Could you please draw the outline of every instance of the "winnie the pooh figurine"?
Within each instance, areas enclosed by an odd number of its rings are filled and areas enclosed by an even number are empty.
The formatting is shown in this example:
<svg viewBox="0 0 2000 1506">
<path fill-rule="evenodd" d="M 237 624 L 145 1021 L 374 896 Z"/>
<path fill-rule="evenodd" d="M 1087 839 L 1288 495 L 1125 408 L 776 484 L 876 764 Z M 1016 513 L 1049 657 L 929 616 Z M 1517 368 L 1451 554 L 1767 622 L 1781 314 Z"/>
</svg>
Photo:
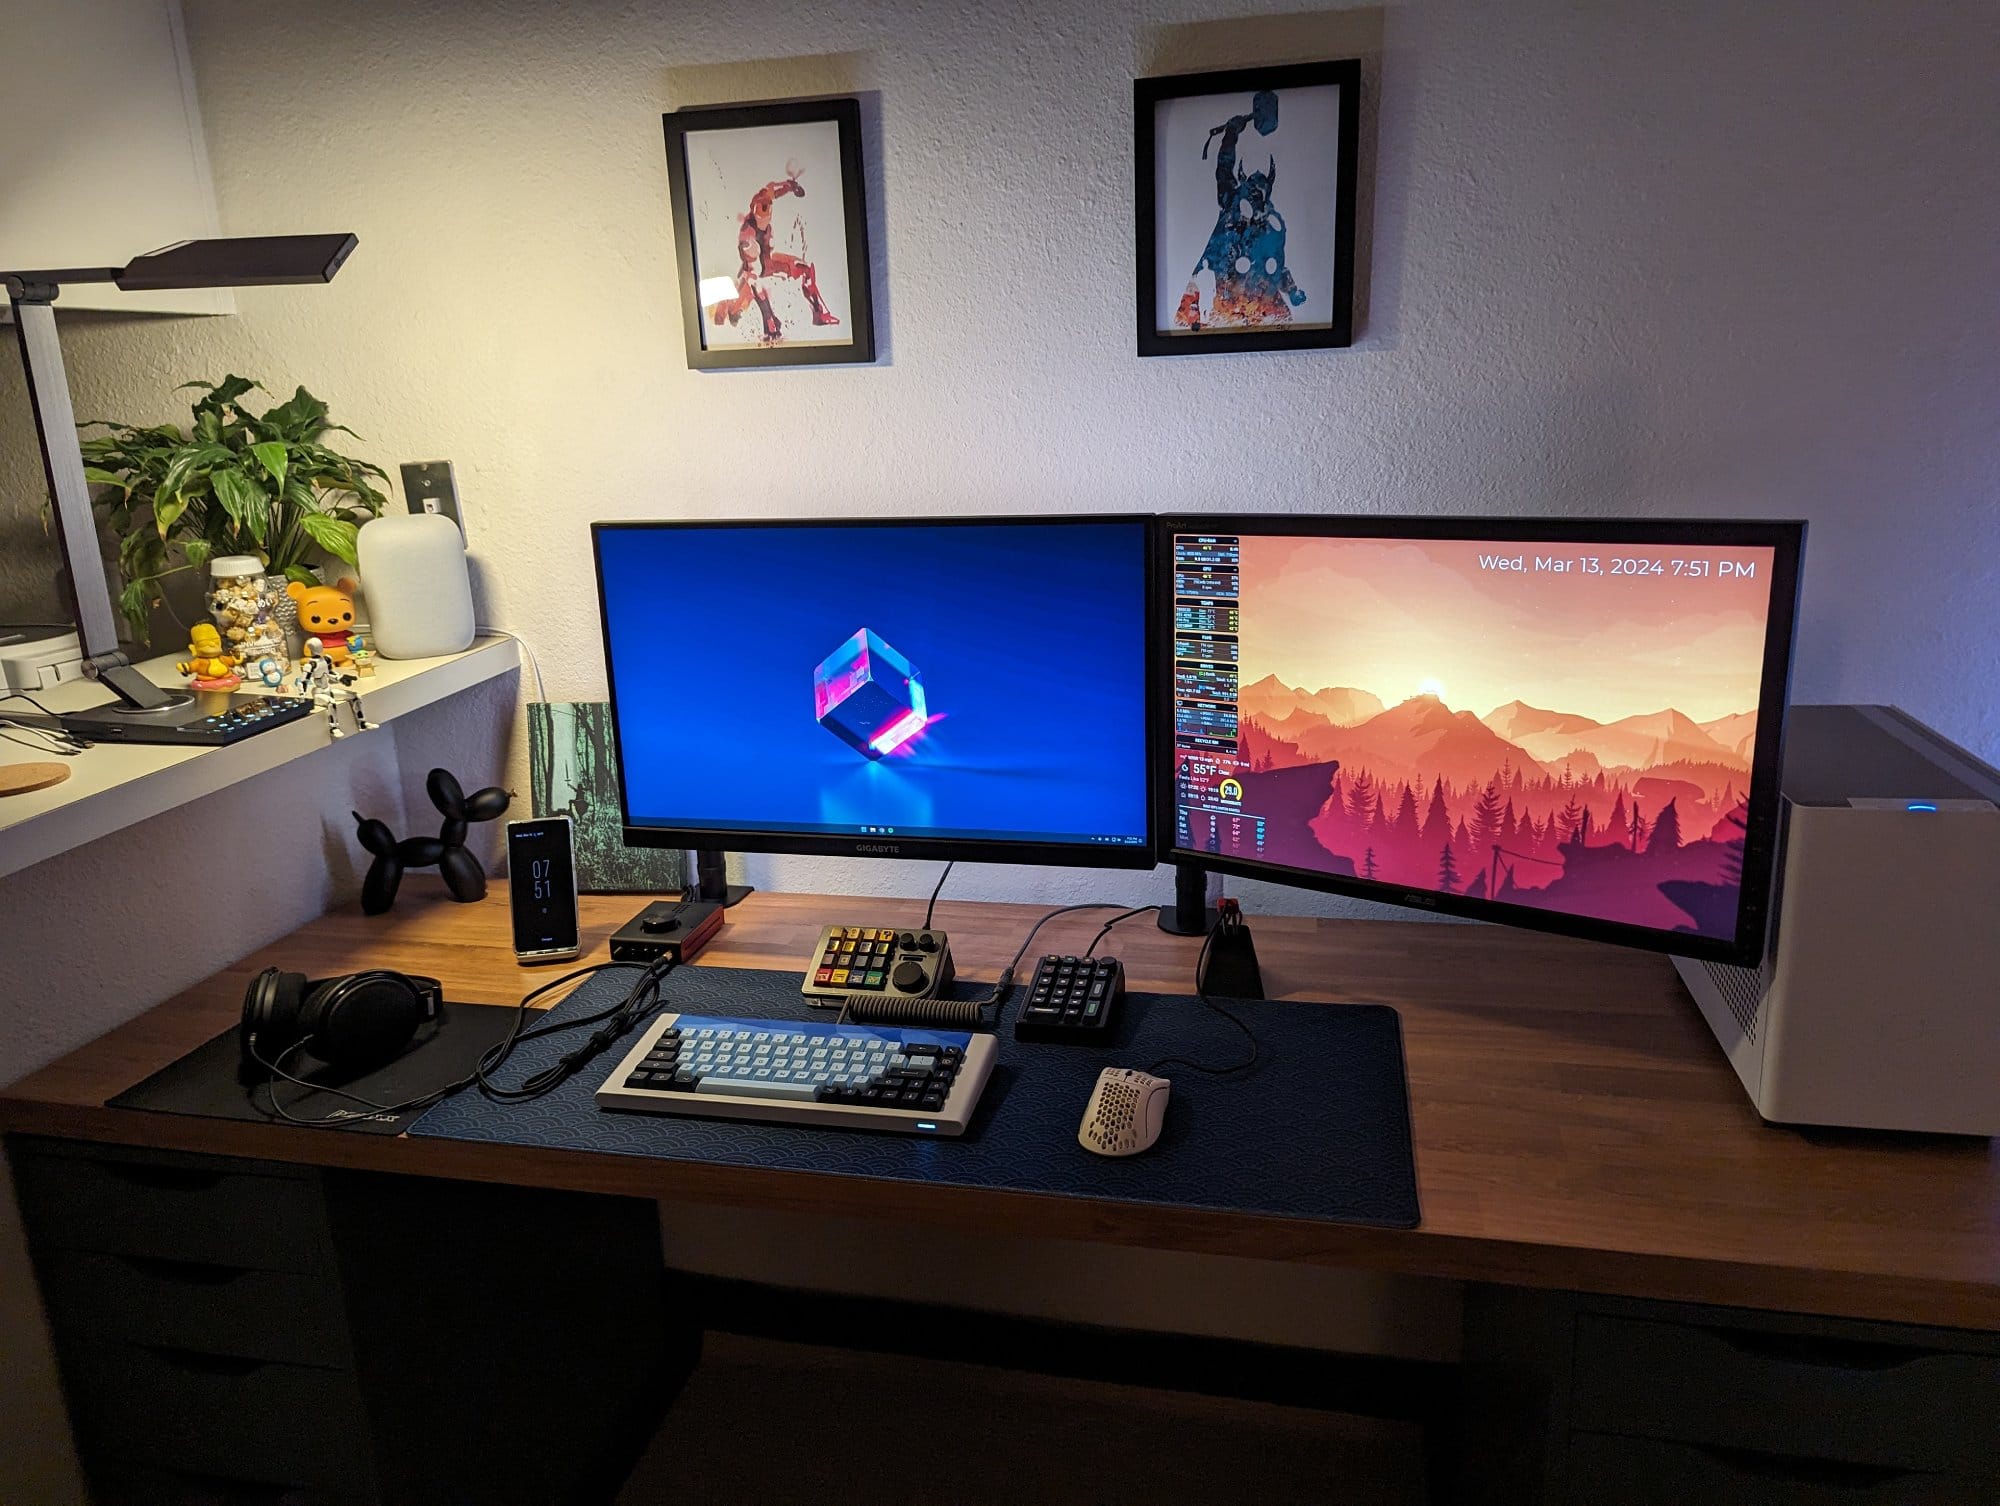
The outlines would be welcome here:
<svg viewBox="0 0 2000 1506">
<path fill-rule="evenodd" d="M 349 641 L 353 628 L 354 614 L 352 594 L 358 585 L 353 579 L 343 578 L 333 585 L 308 585 L 295 581 L 288 583 L 285 591 L 297 605 L 298 624 L 302 635 L 319 639 L 325 656 L 335 664 L 345 663 L 350 657 Z"/>
<path fill-rule="evenodd" d="M 206 690 L 229 690 L 241 684 L 241 677 L 235 670 L 240 660 L 224 651 L 221 636 L 217 628 L 210 623 L 198 623 L 190 630 L 189 659 L 176 664 L 176 672 L 190 677 L 195 688 Z"/>
</svg>

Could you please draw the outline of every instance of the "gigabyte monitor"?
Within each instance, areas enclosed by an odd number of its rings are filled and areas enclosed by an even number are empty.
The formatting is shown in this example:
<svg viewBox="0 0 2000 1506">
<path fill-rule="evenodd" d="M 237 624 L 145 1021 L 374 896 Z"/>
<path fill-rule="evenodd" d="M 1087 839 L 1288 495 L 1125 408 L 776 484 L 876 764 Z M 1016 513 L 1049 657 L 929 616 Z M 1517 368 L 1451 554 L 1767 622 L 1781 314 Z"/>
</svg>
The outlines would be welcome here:
<svg viewBox="0 0 2000 1506">
<path fill-rule="evenodd" d="M 1064 518 L 595 524 L 592 530 L 627 844 L 1136 868 L 1154 863 L 1149 700 L 1151 534 L 1145 518 Z"/>
<path fill-rule="evenodd" d="M 1779 805 L 1778 773 L 1804 525 L 1786 523 L 1514 521 L 1192 516 L 1162 520 L 1157 570 L 1172 632 L 1170 661 L 1159 668 L 1172 704 L 1161 782 L 1167 855 L 1225 872 L 1719 961 L 1754 963 L 1762 955 Z"/>
</svg>

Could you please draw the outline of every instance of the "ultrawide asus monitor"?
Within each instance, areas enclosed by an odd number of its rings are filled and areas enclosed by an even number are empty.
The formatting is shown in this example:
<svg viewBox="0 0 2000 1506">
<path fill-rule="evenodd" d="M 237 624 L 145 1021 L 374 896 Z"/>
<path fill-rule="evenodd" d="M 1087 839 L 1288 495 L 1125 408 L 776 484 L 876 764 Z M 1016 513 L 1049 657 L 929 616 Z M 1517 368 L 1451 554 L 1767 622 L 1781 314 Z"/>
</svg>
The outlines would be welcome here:
<svg viewBox="0 0 2000 1506">
<path fill-rule="evenodd" d="M 592 527 L 627 844 L 1142 868 L 1155 862 L 1148 717 L 1152 538 L 1145 518 L 1103 517 L 765 522 L 599 523 Z"/>
<path fill-rule="evenodd" d="M 1166 852 L 1220 871 L 1715 960 L 1752 964 L 1762 955 L 1779 810 L 1778 778 L 1803 524 L 1711 522 L 1642 523 L 1188 516 L 1161 520 L 1157 566 L 1172 644 L 1165 675 L 1172 722 L 1160 754 Z"/>
</svg>

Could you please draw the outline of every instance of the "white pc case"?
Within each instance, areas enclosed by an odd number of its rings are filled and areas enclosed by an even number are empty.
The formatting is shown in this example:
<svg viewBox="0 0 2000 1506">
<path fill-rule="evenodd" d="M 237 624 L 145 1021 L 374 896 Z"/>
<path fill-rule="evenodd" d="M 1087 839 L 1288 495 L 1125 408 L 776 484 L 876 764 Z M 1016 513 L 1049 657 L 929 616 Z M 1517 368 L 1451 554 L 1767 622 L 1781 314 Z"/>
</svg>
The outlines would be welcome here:
<svg viewBox="0 0 2000 1506">
<path fill-rule="evenodd" d="M 1790 711 L 1782 788 L 1784 821 L 1770 946 L 1760 969 L 1675 958 L 1677 968 L 1763 1119 L 1780 1123 L 1991 1136 L 2000 1130 L 2000 774 L 1895 708 L 1876 706 L 1802 706 Z"/>
</svg>

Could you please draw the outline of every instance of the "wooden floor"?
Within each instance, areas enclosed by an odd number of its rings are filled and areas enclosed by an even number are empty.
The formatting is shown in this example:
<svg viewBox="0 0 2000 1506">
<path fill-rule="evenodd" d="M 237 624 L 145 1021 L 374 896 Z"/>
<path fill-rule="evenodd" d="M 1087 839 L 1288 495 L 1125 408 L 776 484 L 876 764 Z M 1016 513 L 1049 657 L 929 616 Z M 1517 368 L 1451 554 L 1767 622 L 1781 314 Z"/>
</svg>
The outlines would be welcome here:
<svg viewBox="0 0 2000 1506">
<path fill-rule="evenodd" d="M 864 1354 L 724 1335 L 710 1335 L 702 1361 L 617 1501 L 619 1506 L 979 1506 L 1020 1501 L 1043 1506 L 1213 1506 L 1223 1502 L 1338 1503 L 1342 1506 L 1419 1506 L 1424 1497 L 1420 1431 L 1414 1426 L 1304 1409 L 1030 1375 L 965 1364 Z"/>
</svg>

